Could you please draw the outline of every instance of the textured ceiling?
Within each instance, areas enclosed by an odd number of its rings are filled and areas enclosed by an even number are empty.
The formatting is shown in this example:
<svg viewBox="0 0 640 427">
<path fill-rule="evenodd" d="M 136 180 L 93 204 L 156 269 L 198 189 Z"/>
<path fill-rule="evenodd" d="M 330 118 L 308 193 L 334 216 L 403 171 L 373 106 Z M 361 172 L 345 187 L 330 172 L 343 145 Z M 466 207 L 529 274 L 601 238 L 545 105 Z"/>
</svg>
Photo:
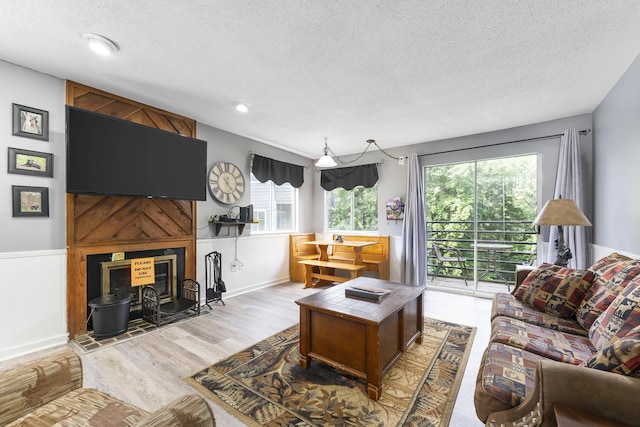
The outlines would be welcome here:
<svg viewBox="0 0 640 427">
<path fill-rule="evenodd" d="M 89 1 L 85 0 L 1 0 L 0 5 L 0 59 L 64 79 L 70 79 L 190 117 L 206 124 L 311 157 L 320 156 L 325 135 L 336 154 L 360 152 L 372 138 L 385 148 L 490 131 L 592 112 L 640 52 L 640 0 L 533 1 L 529 0 L 477 1 L 363 0 L 359 1 L 247 0 L 134 0 Z M 81 35 L 87 32 L 102 34 L 118 44 L 121 50 L 112 57 L 100 57 L 89 51 Z M 235 101 L 249 102 L 252 111 L 243 115 L 232 109 Z"/>
</svg>

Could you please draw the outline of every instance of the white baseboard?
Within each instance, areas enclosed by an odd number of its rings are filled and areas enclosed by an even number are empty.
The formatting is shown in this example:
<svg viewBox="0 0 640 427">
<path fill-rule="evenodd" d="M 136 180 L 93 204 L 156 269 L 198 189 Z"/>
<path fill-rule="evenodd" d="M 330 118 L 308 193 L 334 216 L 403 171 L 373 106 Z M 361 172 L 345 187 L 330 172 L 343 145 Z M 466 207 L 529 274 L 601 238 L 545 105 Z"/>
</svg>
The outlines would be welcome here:
<svg viewBox="0 0 640 427">
<path fill-rule="evenodd" d="M 60 335 L 54 336 L 38 341 L 35 341 L 22 345 L 10 348 L 0 350 L 0 362 L 35 352 L 48 349 L 54 347 L 67 344 L 68 340 L 68 334 L 64 334 Z"/>
</svg>

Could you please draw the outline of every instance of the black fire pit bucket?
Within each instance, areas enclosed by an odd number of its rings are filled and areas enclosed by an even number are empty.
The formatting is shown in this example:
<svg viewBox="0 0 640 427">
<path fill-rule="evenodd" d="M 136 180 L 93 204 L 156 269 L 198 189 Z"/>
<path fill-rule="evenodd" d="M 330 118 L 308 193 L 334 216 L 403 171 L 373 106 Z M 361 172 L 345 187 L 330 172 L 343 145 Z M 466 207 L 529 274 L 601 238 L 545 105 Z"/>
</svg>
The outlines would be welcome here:
<svg viewBox="0 0 640 427">
<path fill-rule="evenodd" d="M 133 297 L 131 294 L 123 294 L 113 295 L 109 295 L 95 298 L 88 303 L 92 311 L 90 316 L 93 316 L 94 337 L 97 339 L 103 339 L 119 335 L 127 331 L 130 311 L 130 304 Z"/>
</svg>

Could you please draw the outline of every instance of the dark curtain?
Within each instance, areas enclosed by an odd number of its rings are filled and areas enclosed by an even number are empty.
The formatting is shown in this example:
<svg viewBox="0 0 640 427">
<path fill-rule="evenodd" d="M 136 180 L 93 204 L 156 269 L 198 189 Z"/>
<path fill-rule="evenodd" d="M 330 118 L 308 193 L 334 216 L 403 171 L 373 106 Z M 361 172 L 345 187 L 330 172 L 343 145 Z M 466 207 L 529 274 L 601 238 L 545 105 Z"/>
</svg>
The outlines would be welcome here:
<svg viewBox="0 0 640 427">
<path fill-rule="evenodd" d="M 344 168 L 328 169 L 321 171 L 321 187 L 326 190 L 330 191 L 336 188 L 341 187 L 347 190 L 351 190 L 357 186 L 362 186 L 366 188 L 371 188 L 378 182 L 378 172 L 376 164 L 370 164 Z"/>
<path fill-rule="evenodd" d="M 276 185 L 281 185 L 286 182 L 289 182 L 294 188 L 300 188 L 304 181 L 303 171 L 304 173 L 304 167 L 264 157 L 257 155 L 253 155 L 252 164 L 252 173 L 259 181 L 263 183 L 269 180 L 273 181 Z"/>
</svg>

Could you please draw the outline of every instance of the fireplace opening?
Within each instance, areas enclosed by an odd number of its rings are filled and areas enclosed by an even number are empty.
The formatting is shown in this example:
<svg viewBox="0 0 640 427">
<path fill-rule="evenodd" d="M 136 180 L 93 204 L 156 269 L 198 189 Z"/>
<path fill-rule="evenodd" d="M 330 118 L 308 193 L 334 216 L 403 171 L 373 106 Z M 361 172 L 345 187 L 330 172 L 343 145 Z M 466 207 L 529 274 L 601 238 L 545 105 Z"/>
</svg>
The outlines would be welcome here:
<svg viewBox="0 0 640 427">
<path fill-rule="evenodd" d="M 103 288 L 103 278 L 107 275 L 103 274 L 103 265 L 109 266 L 109 278 L 112 283 L 106 293 L 117 294 L 121 292 L 131 292 L 133 296 L 130 312 L 130 320 L 142 318 L 142 312 L 140 302 L 140 292 L 142 287 L 134 287 L 130 291 L 130 263 L 132 259 L 141 258 L 158 258 L 163 261 L 159 264 L 155 264 L 156 287 L 162 295 L 166 293 L 167 302 L 170 298 L 178 295 L 181 290 L 181 285 L 184 279 L 185 263 L 185 248 L 181 247 L 174 248 L 153 249 L 125 252 L 123 260 L 113 261 L 114 253 L 91 254 L 86 256 L 86 281 L 87 303 L 95 298 L 105 295 Z M 93 322 L 90 316 L 91 308 L 87 305 L 87 330 L 93 330 Z M 168 256 L 174 259 L 173 265 L 170 269 L 164 259 Z"/>
<path fill-rule="evenodd" d="M 131 263 L 133 259 L 126 259 L 117 261 L 101 262 L 101 296 L 113 295 L 132 294 L 133 298 L 131 302 L 131 311 L 137 311 L 141 309 L 142 293 L 142 286 L 131 286 Z M 154 257 L 154 282 L 152 285 L 157 291 L 162 303 L 172 301 L 176 298 L 177 292 L 176 255 L 164 255 Z"/>
</svg>

